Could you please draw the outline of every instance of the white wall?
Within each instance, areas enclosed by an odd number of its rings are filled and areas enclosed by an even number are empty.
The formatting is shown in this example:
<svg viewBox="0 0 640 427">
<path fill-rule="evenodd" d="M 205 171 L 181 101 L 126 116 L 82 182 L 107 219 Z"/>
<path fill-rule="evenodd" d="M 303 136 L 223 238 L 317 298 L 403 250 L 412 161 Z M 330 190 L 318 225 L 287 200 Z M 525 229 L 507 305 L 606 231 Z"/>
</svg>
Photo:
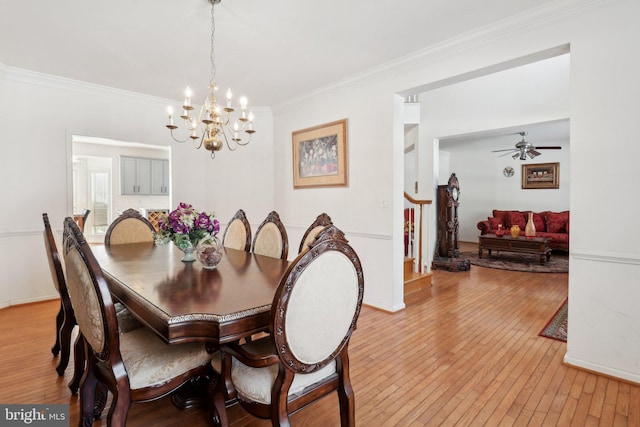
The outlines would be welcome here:
<svg viewBox="0 0 640 427">
<path fill-rule="evenodd" d="M 163 146 L 174 144 L 172 152 L 172 199 L 175 205 L 180 201 L 190 202 L 199 209 L 216 211 L 224 224 L 238 207 L 243 206 L 250 212 L 267 212 L 273 208 L 272 119 L 270 108 L 254 108 L 256 133 L 251 144 L 232 154 L 223 149 L 217 160 L 212 160 L 204 150 L 195 150 L 190 143 L 180 144 L 172 143 L 165 125 L 167 100 L 135 94 L 13 68 L 0 63 L 0 145 L 3 155 L 0 161 L 0 192 L 3 202 L 0 217 L 0 307 L 4 306 L 56 297 L 44 251 L 42 213 L 47 211 L 55 232 L 61 233 L 63 219 L 72 214 L 71 191 L 71 135 L 82 135 Z M 251 191 L 232 186 L 247 179 L 247 169 L 250 169 Z M 248 162 L 241 168 L 240 162 Z"/>
<path fill-rule="evenodd" d="M 304 224 L 312 220 L 318 212 L 326 210 L 347 233 L 364 260 L 365 301 L 386 309 L 402 306 L 394 289 L 401 288 L 402 234 L 403 132 L 390 122 L 392 117 L 402 120 L 401 108 L 392 93 L 407 94 L 443 86 L 483 73 L 494 72 L 510 61 L 529 62 L 541 52 L 570 44 L 571 56 L 569 114 L 550 114 L 543 108 L 536 122 L 571 116 L 570 174 L 572 223 L 569 285 L 569 339 L 565 361 L 577 365 L 640 383 L 640 361 L 636 356 L 640 351 L 640 313 L 630 305 L 640 297 L 640 289 L 635 285 L 640 268 L 640 252 L 634 244 L 640 231 L 632 226 L 623 233 L 612 233 L 610 227 L 600 227 L 603 218 L 637 218 L 640 213 L 640 202 L 628 193 L 628 186 L 619 183 L 634 182 L 635 162 L 640 150 L 633 124 L 640 111 L 636 101 L 640 96 L 640 60 L 631 53 L 640 35 L 635 18 L 640 15 L 640 3 L 633 1 L 568 1 L 557 2 L 477 32 L 426 50 L 394 67 L 385 66 L 274 109 L 276 159 L 275 164 L 277 203 L 296 224 Z M 292 131 L 345 117 L 349 118 L 350 184 L 347 189 L 293 190 L 290 175 L 291 162 L 290 141 Z M 432 139 L 421 138 L 419 154 L 421 166 L 421 198 L 432 198 L 437 179 L 432 166 L 435 158 Z M 378 200 L 392 198 L 394 211 L 380 207 Z M 504 127 L 499 116 L 492 128 Z M 474 119 L 463 124 L 473 130 Z"/>
</svg>

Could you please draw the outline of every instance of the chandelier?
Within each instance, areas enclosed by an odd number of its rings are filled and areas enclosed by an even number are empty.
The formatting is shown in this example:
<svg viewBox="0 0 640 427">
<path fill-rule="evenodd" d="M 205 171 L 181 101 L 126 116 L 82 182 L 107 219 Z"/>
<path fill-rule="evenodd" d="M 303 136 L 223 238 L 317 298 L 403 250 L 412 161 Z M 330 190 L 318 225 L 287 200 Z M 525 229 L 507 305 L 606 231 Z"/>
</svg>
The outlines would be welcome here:
<svg viewBox="0 0 640 427">
<path fill-rule="evenodd" d="M 215 29 L 214 6 L 222 0 L 207 0 L 211 5 L 211 37 L 210 60 L 211 66 L 209 86 L 209 93 L 202 106 L 197 117 L 193 115 L 194 107 L 191 100 L 193 93 L 188 86 L 185 91 L 185 98 L 180 117 L 183 121 L 185 129 L 189 135 L 182 140 L 177 138 L 174 134 L 174 130 L 178 128 L 173 122 L 173 108 L 169 105 L 168 110 L 169 123 L 165 126 L 170 130 L 172 139 L 177 142 L 183 143 L 191 139 L 196 149 L 202 147 L 211 152 L 211 157 L 215 159 L 215 153 L 221 150 L 225 144 L 232 151 L 249 143 L 254 132 L 253 125 L 253 115 L 251 111 L 247 111 L 247 98 L 241 96 L 239 117 L 233 119 L 232 114 L 235 110 L 233 106 L 233 95 L 230 88 L 226 91 L 226 101 L 224 105 L 218 102 L 216 95 L 218 88 L 216 84 L 215 45 Z"/>
</svg>

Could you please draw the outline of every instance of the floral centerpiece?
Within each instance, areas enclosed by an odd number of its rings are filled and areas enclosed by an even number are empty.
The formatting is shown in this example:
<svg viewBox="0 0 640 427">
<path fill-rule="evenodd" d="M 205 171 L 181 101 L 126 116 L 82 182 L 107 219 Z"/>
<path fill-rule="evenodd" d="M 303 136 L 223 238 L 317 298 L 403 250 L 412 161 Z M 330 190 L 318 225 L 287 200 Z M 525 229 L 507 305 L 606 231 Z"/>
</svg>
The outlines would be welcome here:
<svg viewBox="0 0 640 427">
<path fill-rule="evenodd" d="M 159 216 L 158 225 L 159 230 L 155 236 L 155 244 L 165 244 L 171 241 L 186 254 L 182 261 L 194 261 L 193 252 L 200 241 L 206 238 L 215 237 L 220 229 L 220 223 L 215 217 L 214 213 L 203 212 L 199 212 L 194 209 L 192 205 L 185 203 L 180 203 L 176 209 L 167 214 Z"/>
</svg>

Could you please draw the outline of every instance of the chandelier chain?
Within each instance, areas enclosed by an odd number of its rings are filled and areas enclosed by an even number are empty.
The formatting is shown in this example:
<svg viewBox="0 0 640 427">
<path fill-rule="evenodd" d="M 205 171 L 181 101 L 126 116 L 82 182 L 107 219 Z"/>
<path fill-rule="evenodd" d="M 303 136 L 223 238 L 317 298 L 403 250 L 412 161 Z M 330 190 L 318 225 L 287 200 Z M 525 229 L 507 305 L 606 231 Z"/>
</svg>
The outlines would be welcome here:
<svg viewBox="0 0 640 427">
<path fill-rule="evenodd" d="M 211 36 L 210 40 L 211 44 L 210 57 L 211 72 L 210 77 L 210 85 L 213 89 L 216 83 L 215 80 L 216 76 L 215 55 L 215 18 L 214 14 L 215 2 L 211 0 Z"/>
</svg>

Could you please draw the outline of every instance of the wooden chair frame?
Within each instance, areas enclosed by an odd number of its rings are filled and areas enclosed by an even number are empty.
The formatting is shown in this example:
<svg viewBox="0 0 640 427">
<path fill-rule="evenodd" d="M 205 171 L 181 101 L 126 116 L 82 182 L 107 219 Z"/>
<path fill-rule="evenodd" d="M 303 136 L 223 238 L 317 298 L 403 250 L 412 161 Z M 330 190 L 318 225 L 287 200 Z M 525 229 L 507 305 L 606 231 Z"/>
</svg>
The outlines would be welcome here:
<svg viewBox="0 0 640 427">
<path fill-rule="evenodd" d="M 120 216 L 113 221 L 108 228 L 105 235 L 105 245 L 111 245 L 111 236 L 113 232 L 118 226 L 121 222 L 127 219 L 135 219 L 140 221 L 146 225 L 149 229 L 152 235 L 155 235 L 155 230 L 154 226 L 135 209 L 129 208 L 123 212 Z"/>
<path fill-rule="evenodd" d="M 240 221 L 243 225 L 245 227 L 246 233 L 245 247 L 242 249 L 248 253 L 251 249 L 252 239 L 251 228 L 246 216 L 245 212 L 240 208 L 234 215 L 228 224 L 223 235 L 222 243 L 224 247 L 224 243 L 229 229 L 232 224 L 236 221 Z"/>
<path fill-rule="evenodd" d="M 74 314 L 69 297 L 59 252 L 55 240 L 47 213 L 43 213 L 42 216 L 44 224 L 44 236 L 48 259 L 52 270 L 52 278 L 60 296 L 60 308 L 56 318 L 56 340 L 54 345 L 51 350 L 54 356 L 60 355 L 60 359 L 56 369 L 58 375 L 63 376 L 69 362 L 71 349 L 71 341 L 73 330 L 77 323 Z M 84 358 L 82 354 L 75 354 L 74 358 L 75 364 L 74 375 L 69 384 L 70 391 L 75 394 L 77 392 L 82 374 L 84 370 Z"/>
<path fill-rule="evenodd" d="M 267 216 L 263 222 L 259 226 L 254 237 L 251 251 L 255 253 L 256 247 L 256 243 L 260 237 L 261 231 L 267 224 L 271 223 L 275 224 L 279 231 L 282 241 L 282 248 L 281 252 L 277 258 L 283 259 L 287 259 L 288 253 L 288 236 L 285 227 L 276 211 L 271 211 Z"/>
<path fill-rule="evenodd" d="M 271 419 L 273 426 L 289 426 L 289 415 L 294 413 L 329 393 L 337 391 L 339 399 L 341 426 L 355 426 L 355 400 L 349 374 L 348 342 L 355 327 L 361 308 L 364 291 L 364 280 L 360 261 L 356 253 L 349 245 L 342 232 L 334 226 L 329 226 L 319 234 L 309 251 L 299 255 L 292 263 L 282 279 L 274 297 L 271 309 L 271 334 L 265 338 L 271 340 L 273 353 L 258 355 L 248 352 L 238 342 L 226 344 L 221 347 L 221 379 L 212 391 L 213 411 L 212 417 L 223 426 L 228 425 L 225 407 L 225 401 L 237 399 L 237 394 L 231 378 L 232 356 L 247 366 L 258 368 L 276 364 L 280 367 L 271 391 L 271 404 L 265 404 L 238 399 L 242 407 L 256 417 Z M 338 251 L 345 255 L 353 264 L 358 278 L 358 293 L 356 309 L 350 326 L 342 341 L 328 357 L 318 363 L 308 364 L 298 359 L 289 348 L 285 327 L 286 317 L 281 313 L 286 313 L 291 294 L 298 279 L 307 266 L 322 254 L 329 251 Z M 325 367 L 335 359 L 337 372 L 306 388 L 299 394 L 287 396 L 295 375 L 315 372 Z"/>
</svg>

